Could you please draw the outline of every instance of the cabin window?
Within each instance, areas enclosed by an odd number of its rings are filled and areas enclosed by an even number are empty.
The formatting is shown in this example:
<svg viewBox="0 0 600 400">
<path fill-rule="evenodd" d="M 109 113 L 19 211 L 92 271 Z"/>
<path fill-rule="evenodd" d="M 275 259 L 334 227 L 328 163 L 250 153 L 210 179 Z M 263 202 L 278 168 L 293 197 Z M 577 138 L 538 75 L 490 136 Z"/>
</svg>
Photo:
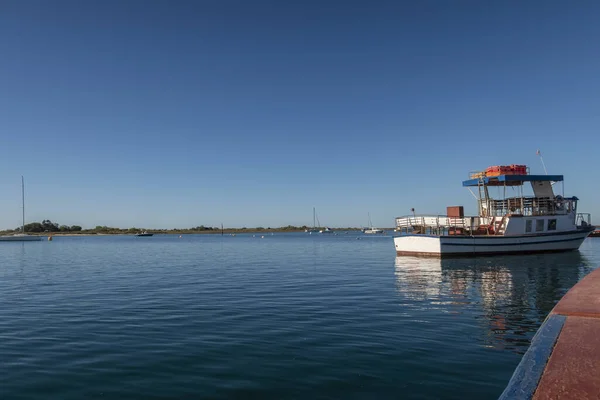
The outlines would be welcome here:
<svg viewBox="0 0 600 400">
<path fill-rule="evenodd" d="M 552 219 L 548 220 L 548 226 L 547 231 L 556 230 L 556 226 L 557 220 L 555 219 Z"/>
<path fill-rule="evenodd" d="M 526 220 L 525 231 L 526 232 L 532 232 L 532 220 Z"/>
<path fill-rule="evenodd" d="M 536 232 L 539 232 L 544 230 L 544 224 L 545 220 L 541 219 L 537 219 L 539 220 L 536 220 Z"/>
</svg>

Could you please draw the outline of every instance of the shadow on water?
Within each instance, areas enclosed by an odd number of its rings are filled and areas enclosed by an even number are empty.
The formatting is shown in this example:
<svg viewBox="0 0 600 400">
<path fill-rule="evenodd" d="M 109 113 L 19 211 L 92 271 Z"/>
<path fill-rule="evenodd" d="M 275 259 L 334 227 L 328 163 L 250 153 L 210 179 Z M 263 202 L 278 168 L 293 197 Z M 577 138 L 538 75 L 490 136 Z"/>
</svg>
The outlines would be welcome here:
<svg viewBox="0 0 600 400">
<path fill-rule="evenodd" d="M 464 313 L 473 314 L 484 335 L 482 339 L 484 346 L 512 351 L 522 354 L 526 351 L 532 337 L 551 310 L 567 291 L 595 267 L 590 259 L 577 251 L 568 253 L 525 256 L 512 256 L 468 259 L 430 259 L 411 257 L 396 257 L 395 264 L 396 287 L 400 296 L 427 304 L 443 304 L 448 313 Z"/>
</svg>

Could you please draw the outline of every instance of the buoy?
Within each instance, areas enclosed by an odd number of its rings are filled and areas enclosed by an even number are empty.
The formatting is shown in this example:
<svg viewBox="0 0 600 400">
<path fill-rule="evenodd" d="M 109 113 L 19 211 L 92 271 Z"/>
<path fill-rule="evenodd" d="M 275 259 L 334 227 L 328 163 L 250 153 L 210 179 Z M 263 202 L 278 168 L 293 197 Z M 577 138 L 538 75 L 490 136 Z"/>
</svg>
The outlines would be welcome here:
<svg viewBox="0 0 600 400">
<path fill-rule="evenodd" d="M 182 235 L 179 235 L 179 238 L 182 238 Z"/>
</svg>

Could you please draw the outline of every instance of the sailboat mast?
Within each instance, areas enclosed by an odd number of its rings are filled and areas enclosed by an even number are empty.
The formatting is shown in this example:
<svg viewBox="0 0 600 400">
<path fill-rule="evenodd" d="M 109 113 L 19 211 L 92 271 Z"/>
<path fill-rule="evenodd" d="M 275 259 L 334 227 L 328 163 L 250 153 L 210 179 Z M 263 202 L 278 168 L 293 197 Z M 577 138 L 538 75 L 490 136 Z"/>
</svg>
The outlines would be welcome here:
<svg viewBox="0 0 600 400">
<path fill-rule="evenodd" d="M 24 190 L 24 179 L 22 175 L 22 233 L 25 233 L 24 229 L 25 221 L 25 215 Z"/>
<path fill-rule="evenodd" d="M 315 207 L 313 207 L 313 230 L 316 226 L 315 224 L 315 220 L 316 214 Z"/>
</svg>

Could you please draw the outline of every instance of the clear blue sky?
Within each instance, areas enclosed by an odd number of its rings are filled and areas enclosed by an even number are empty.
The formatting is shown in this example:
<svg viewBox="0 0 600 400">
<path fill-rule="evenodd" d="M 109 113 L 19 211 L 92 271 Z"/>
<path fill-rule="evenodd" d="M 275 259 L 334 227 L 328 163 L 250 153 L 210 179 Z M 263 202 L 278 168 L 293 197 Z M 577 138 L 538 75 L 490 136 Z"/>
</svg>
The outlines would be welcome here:
<svg viewBox="0 0 600 400">
<path fill-rule="evenodd" d="M 313 205 L 323 226 L 367 226 L 369 211 L 375 226 L 392 227 L 395 218 L 415 207 L 420 213 L 444 213 L 447 205 L 462 204 L 474 212 L 475 200 L 461 184 L 468 172 L 499 164 L 528 164 L 533 172 L 544 172 L 535 151 L 540 147 L 549 173 L 565 174 L 565 194 L 579 196 L 581 209 L 600 216 L 598 176 L 600 107 L 599 2 L 590 1 L 311 1 L 44 1 L 2 1 L 0 15 L 0 229 L 20 226 L 20 176 L 25 174 L 27 221 L 50 219 L 61 224 L 159 227 L 186 227 L 199 225 L 252 226 L 311 225 Z"/>
</svg>

